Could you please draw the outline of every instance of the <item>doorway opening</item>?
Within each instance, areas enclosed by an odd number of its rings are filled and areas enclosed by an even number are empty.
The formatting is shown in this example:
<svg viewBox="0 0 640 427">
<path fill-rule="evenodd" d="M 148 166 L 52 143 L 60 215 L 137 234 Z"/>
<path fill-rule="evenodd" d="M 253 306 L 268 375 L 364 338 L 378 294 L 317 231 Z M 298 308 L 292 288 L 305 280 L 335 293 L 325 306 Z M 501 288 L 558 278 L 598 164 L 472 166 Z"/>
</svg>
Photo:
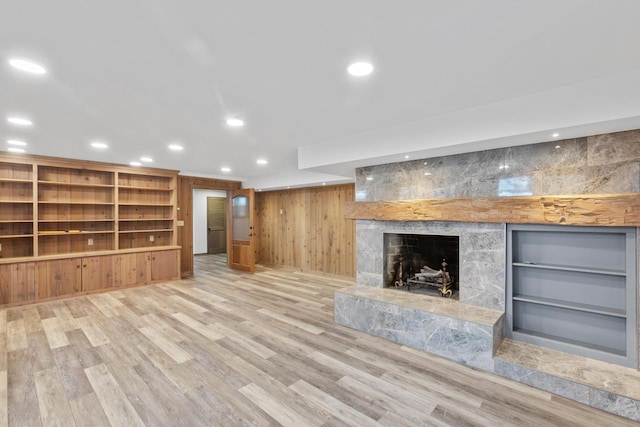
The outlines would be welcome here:
<svg viewBox="0 0 640 427">
<path fill-rule="evenodd" d="M 193 255 L 214 254 L 226 254 L 227 250 L 226 223 L 226 207 L 227 191 L 205 190 L 193 189 Z"/>
<path fill-rule="evenodd" d="M 218 197 L 207 197 L 207 254 L 217 254 L 226 253 L 226 198 Z"/>
</svg>

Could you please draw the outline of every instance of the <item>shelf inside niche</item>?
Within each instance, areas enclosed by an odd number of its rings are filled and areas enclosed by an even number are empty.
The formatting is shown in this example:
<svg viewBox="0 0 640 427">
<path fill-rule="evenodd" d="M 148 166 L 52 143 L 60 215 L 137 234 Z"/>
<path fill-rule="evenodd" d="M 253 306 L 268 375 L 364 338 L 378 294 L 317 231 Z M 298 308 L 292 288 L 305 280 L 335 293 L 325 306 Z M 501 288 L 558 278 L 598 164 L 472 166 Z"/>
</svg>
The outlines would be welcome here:
<svg viewBox="0 0 640 427">
<path fill-rule="evenodd" d="M 540 339 L 544 341 L 555 342 L 561 342 L 568 345 L 580 348 L 585 348 L 619 356 L 626 356 L 626 352 L 622 350 L 618 349 L 577 340 L 570 339 L 565 337 L 562 337 L 514 327 L 513 331 L 514 333 L 530 337 L 536 339 Z"/>
<path fill-rule="evenodd" d="M 6 239 L 23 238 L 32 237 L 35 235 L 31 234 L 17 234 L 13 235 L 0 235 L 0 239 Z"/>
<path fill-rule="evenodd" d="M 585 312 L 605 315 L 623 318 L 626 318 L 626 314 L 625 310 L 618 309 L 575 302 L 569 302 L 555 299 L 523 295 L 514 295 L 512 300 L 517 301 L 524 302 L 548 306 L 568 309 Z"/>
<path fill-rule="evenodd" d="M 535 268 L 553 270 L 567 271 L 589 273 L 596 274 L 620 276 L 626 276 L 626 272 L 622 270 L 598 268 L 580 267 L 567 265 L 551 264 L 546 264 L 526 261 L 528 262 L 514 262 L 511 264 L 515 267 L 528 268 Z"/>
</svg>

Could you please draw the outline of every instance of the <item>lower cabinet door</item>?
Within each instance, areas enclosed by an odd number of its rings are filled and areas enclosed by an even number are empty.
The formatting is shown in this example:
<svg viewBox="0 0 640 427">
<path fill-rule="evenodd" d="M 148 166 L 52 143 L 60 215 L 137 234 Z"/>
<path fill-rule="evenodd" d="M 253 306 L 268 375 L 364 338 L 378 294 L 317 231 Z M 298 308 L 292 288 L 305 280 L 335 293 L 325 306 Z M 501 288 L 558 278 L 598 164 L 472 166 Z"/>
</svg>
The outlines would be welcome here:
<svg viewBox="0 0 640 427">
<path fill-rule="evenodd" d="M 82 291 L 90 291 L 110 288 L 114 286 L 114 256 L 110 255 L 100 256 L 82 258 Z"/>
<path fill-rule="evenodd" d="M 148 253 L 144 252 L 136 253 L 114 255 L 114 287 L 125 287 L 145 284 L 149 281 L 148 262 Z"/>
<path fill-rule="evenodd" d="M 150 273 L 152 282 L 156 282 L 168 280 L 175 280 L 179 279 L 179 250 L 167 250 L 165 251 L 150 252 L 148 253 L 151 263 Z"/>
<path fill-rule="evenodd" d="M 35 274 L 35 262 L 23 262 L 19 263 L 0 265 L 0 304 L 8 304 L 33 301 L 36 297 Z"/>
<path fill-rule="evenodd" d="M 36 274 L 35 278 L 36 284 L 37 299 L 43 299 L 62 295 L 71 294 L 81 291 L 82 277 L 82 258 L 69 258 L 68 259 L 41 261 L 36 262 Z"/>
</svg>

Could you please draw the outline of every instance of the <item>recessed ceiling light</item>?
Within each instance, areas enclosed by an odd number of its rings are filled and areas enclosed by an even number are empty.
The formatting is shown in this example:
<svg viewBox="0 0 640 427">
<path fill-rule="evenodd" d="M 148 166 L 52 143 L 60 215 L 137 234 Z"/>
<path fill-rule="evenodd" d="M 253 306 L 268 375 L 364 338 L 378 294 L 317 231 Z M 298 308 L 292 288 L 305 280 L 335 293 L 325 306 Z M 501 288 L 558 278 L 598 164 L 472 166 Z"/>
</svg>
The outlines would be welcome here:
<svg viewBox="0 0 640 427">
<path fill-rule="evenodd" d="M 429 176 L 433 174 L 429 172 L 425 172 L 424 174 L 425 176 Z"/>
<path fill-rule="evenodd" d="M 148 162 L 146 163 L 153 162 L 153 159 L 152 158 L 147 156 L 144 156 L 139 159 L 143 162 Z"/>
<path fill-rule="evenodd" d="M 409 155 L 405 155 L 404 157 L 405 159 L 409 159 L 411 157 Z"/>
<path fill-rule="evenodd" d="M 143 165 L 139 162 L 137 161 L 134 161 L 130 162 L 130 165 L 133 166 L 139 166 Z"/>
<path fill-rule="evenodd" d="M 559 133 L 556 133 L 552 134 L 552 137 L 555 138 L 559 137 Z"/>
<path fill-rule="evenodd" d="M 323 182 L 322 185 L 325 186 L 326 184 L 326 182 Z"/>
<path fill-rule="evenodd" d="M 13 147 L 9 147 L 7 150 L 10 152 L 17 153 L 24 153 L 25 151 L 24 149 L 20 148 Z"/>
<path fill-rule="evenodd" d="M 221 167 L 220 171 L 221 169 L 221 171 L 226 173 L 231 171 L 231 168 L 227 167 Z"/>
<path fill-rule="evenodd" d="M 7 143 L 12 145 L 21 146 L 26 146 L 27 144 L 26 142 L 18 140 L 7 140 Z"/>
<path fill-rule="evenodd" d="M 90 144 L 93 148 L 104 149 L 108 148 L 108 145 L 106 143 L 98 141 L 95 141 Z"/>
<path fill-rule="evenodd" d="M 181 145 L 177 144 L 172 144 L 167 147 L 171 150 L 175 151 L 179 151 L 183 150 L 183 147 Z"/>
<path fill-rule="evenodd" d="M 25 118 L 17 117 L 13 116 L 7 118 L 7 122 L 17 125 L 22 126 L 31 126 L 33 122 Z"/>
<path fill-rule="evenodd" d="M 259 159 L 255 162 L 258 164 L 261 165 L 265 165 L 269 162 L 265 159 Z"/>
<path fill-rule="evenodd" d="M 242 119 L 236 118 L 227 118 L 225 122 L 226 122 L 227 126 L 232 127 L 240 127 L 244 126 L 244 122 Z"/>
<path fill-rule="evenodd" d="M 373 69 L 373 64 L 366 62 L 356 62 L 349 65 L 347 69 L 348 73 L 353 76 L 360 77 L 366 76 L 372 73 Z"/>
<path fill-rule="evenodd" d="M 562 147 L 560 145 L 556 145 L 555 148 L 556 149 L 558 149 Z"/>
<path fill-rule="evenodd" d="M 373 179 L 373 177 L 371 176 L 369 176 L 367 177 L 366 178 L 367 181 L 372 181 Z"/>
<path fill-rule="evenodd" d="M 9 60 L 9 64 L 15 68 L 28 73 L 41 75 L 46 73 L 47 71 L 43 66 L 37 63 L 30 60 L 18 58 L 13 58 Z"/>
</svg>

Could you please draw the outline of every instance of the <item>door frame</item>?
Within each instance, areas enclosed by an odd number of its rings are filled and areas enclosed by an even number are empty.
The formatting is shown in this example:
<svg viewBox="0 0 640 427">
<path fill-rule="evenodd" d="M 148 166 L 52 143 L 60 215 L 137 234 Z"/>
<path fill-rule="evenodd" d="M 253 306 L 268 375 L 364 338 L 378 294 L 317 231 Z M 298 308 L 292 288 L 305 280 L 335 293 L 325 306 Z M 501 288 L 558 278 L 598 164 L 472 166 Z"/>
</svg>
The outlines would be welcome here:
<svg viewBox="0 0 640 427">
<path fill-rule="evenodd" d="M 178 198 L 177 215 L 178 245 L 181 246 L 181 255 L 180 259 L 181 265 L 180 270 L 182 278 L 192 277 L 194 272 L 193 263 L 194 259 L 193 250 L 193 190 L 195 189 L 227 191 L 227 195 L 232 190 L 240 189 L 243 184 L 239 181 L 231 181 L 182 175 L 178 175 Z"/>
</svg>

